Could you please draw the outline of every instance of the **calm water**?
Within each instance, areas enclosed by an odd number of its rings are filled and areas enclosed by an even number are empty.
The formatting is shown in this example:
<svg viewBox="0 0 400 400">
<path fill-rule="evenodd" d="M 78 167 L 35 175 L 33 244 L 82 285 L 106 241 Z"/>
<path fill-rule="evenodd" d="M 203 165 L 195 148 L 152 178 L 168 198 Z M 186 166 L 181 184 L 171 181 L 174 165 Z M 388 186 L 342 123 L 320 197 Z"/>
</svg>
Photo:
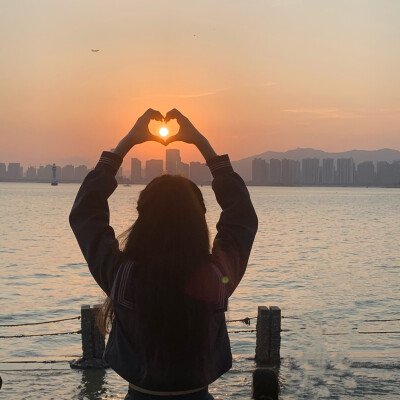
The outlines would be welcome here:
<svg viewBox="0 0 400 400">
<path fill-rule="evenodd" d="M 259 217 L 259 231 L 246 275 L 231 300 L 228 318 L 233 319 L 256 316 L 258 305 L 279 305 L 287 318 L 283 319 L 282 334 L 281 399 L 400 399 L 400 333 L 362 334 L 358 332 L 400 332 L 400 321 L 382 322 L 364 322 L 373 319 L 400 319 L 400 253 L 399 246 L 400 190 L 372 188 L 290 188 L 255 187 L 249 189 Z M 77 244 L 68 224 L 68 215 L 79 185 L 63 185 L 0 183 L 0 324 L 31 322 L 78 316 L 81 304 L 94 304 L 102 301 L 102 294 L 89 274 Z M 71 370 L 67 362 L 81 354 L 80 334 L 32 338 L 0 339 L 0 367 L 3 383 L 0 398 L 11 399 L 123 399 L 127 384 L 112 371 L 85 371 Z M 232 370 L 209 388 L 216 399 L 250 399 L 251 373 L 254 367 L 255 337 L 253 333 L 230 334 L 235 361 Z M 111 221 L 117 233 L 121 233 L 135 218 L 135 203 L 140 186 L 120 186 L 110 200 Z M 0 336 L 49 332 L 77 331 L 81 324 L 76 320 L 56 324 L 0 329 Z M 213 234 L 219 211 L 210 188 L 203 187 L 210 228 Z M 9 361 L 61 360 L 56 364 L 16 364 Z M 242 324 L 231 324 L 229 330 L 250 329 Z"/>
</svg>

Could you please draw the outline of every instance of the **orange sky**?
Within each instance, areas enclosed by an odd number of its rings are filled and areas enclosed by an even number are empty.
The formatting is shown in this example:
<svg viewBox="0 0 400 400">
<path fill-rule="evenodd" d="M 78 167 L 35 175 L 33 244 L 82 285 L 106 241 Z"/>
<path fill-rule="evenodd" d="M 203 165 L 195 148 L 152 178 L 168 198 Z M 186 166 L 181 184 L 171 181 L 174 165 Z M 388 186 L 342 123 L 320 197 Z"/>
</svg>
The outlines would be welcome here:
<svg viewBox="0 0 400 400">
<path fill-rule="evenodd" d="M 166 112 L 173 107 L 180 108 L 209 139 L 219 153 L 229 153 L 233 160 L 270 150 L 282 151 L 297 147 L 313 147 L 328 151 L 340 151 L 354 149 L 400 148 L 400 23 L 400 1 L 346 0 L 325 1 L 315 0 L 227 0 L 111 1 L 97 0 L 56 2 L 52 0 L 5 0 L 0 3 L 0 47 L 2 58 L 0 65 L 0 162 L 20 162 L 24 165 L 83 163 L 93 166 L 101 150 L 114 147 L 143 111 L 150 107 Z M 144 144 L 131 152 L 128 157 L 161 158 L 166 150 L 157 144 Z M 190 145 L 180 145 L 183 161 L 200 160 L 199 154 Z"/>
</svg>

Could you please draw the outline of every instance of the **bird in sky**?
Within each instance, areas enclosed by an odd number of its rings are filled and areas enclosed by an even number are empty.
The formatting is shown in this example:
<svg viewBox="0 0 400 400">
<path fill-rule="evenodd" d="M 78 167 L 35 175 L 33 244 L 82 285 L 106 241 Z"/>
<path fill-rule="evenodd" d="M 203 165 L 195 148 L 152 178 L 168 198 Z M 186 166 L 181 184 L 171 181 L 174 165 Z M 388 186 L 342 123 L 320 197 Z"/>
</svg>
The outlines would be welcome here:
<svg viewBox="0 0 400 400">
<path fill-rule="evenodd" d="M 98 49 L 91 49 L 92 52 L 97 52 L 100 50 Z"/>
</svg>

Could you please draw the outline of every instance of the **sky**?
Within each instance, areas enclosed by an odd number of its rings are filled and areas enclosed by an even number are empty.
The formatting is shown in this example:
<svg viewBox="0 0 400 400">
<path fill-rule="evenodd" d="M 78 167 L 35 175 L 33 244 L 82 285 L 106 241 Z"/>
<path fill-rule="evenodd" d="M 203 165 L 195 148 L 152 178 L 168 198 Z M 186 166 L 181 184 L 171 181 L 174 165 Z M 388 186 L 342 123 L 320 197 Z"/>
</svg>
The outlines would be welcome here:
<svg viewBox="0 0 400 400">
<path fill-rule="evenodd" d="M 62 166 L 68 163 L 94 165 L 102 150 L 113 148 L 149 106 L 164 113 L 178 107 L 208 139 L 218 154 L 227 153 L 235 160 L 268 151 L 283 151 L 299 147 L 310 147 L 332 152 L 359 149 L 373 150 L 386 147 L 400 150 L 400 2 L 396 0 L 148 0 L 144 1 L 124 0 L 0 0 L 0 162 L 21 162 L 24 166 L 54 163 Z M 141 159 L 164 158 L 165 148 L 157 143 L 146 143 L 134 148 L 127 156 Z M 191 145 L 174 143 L 168 148 L 180 148 L 183 161 L 202 160 L 199 152 Z M 152 123 L 151 130 L 157 133 Z"/>
</svg>

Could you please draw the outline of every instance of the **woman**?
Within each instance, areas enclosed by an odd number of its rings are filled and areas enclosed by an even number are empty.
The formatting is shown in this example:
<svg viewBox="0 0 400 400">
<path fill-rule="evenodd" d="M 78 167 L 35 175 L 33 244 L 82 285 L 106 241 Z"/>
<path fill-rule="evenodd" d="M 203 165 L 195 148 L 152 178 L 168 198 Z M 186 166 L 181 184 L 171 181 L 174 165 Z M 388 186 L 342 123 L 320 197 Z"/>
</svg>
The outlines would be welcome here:
<svg viewBox="0 0 400 400">
<path fill-rule="evenodd" d="M 112 324 L 104 358 L 117 373 L 129 382 L 128 399 L 212 399 L 207 386 L 230 369 L 232 360 L 224 313 L 227 309 L 228 299 L 236 288 L 244 274 L 257 228 L 257 218 L 244 182 L 233 170 L 227 155 L 218 156 L 209 143 L 177 109 L 169 111 L 165 118 L 157 111 L 149 109 L 136 123 L 131 130 L 120 142 L 113 152 L 104 152 L 94 170 L 88 174 L 79 191 L 70 215 L 70 223 L 93 277 L 108 297 L 108 310 L 103 318 L 104 325 Z M 193 182 L 180 176 L 164 175 L 151 181 L 141 193 L 137 203 L 138 218 L 126 233 L 122 251 L 109 224 L 109 212 L 107 200 L 117 186 L 115 176 L 125 156 L 131 148 L 147 141 L 156 141 L 166 145 L 175 141 L 181 141 L 195 145 L 204 157 L 213 176 L 212 186 L 222 210 L 211 252 L 205 214 L 206 210 L 200 190 Z M 180 126 L 179 132 L 165 141 L 149 132 L 148 125 L 151 119 L 167 122 L 175 118 Z"/>
</svg>

